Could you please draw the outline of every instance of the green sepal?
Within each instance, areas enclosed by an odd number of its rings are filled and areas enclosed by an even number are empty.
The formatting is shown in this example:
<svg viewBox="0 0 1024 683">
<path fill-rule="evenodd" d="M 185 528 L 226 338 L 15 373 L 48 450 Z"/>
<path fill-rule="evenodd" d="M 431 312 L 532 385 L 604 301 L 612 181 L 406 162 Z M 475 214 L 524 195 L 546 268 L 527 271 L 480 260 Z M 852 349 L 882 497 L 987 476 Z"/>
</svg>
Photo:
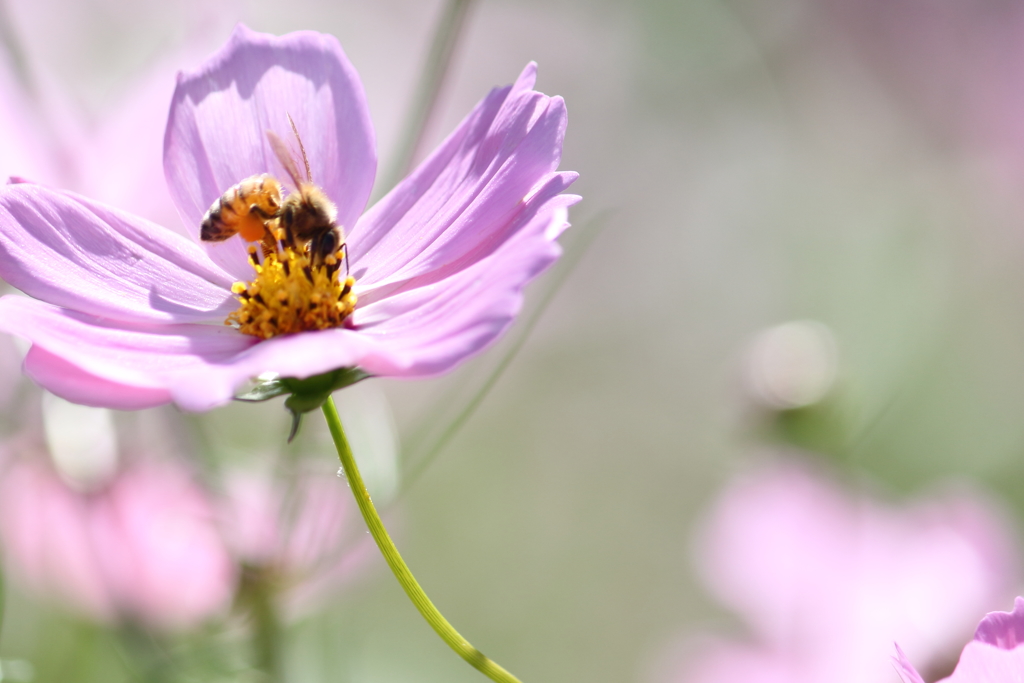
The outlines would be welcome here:
<svg viewBox="0 0 1024 683">
<path fill-rule="evenodd" d="M 260 402 L 272 399 L 289 392 L 288 388 L 284 384 L 280 379 L 261 381 L 247 391 L 234 397 L 237 400 L 245 402 Z"/>
<path fill-rule="evenodd" d="M 340 368 L 332 371 L 304 379 L 292 378 L 282 378 L 278 381 L 284 389 L 281 393 L 291 393 L 285 402 L 285 406 L 292 415 L 292 424 L 288 439 L 289 443 L 293 440 L 299 429 L 302 414 L 319 409 L 334 391 L 352 385 L 372 375 L 357 368 Z"/>
<path fill-rule="evenodd" d="M 372 376 L 357 368 L 339 368 L 329 372 L 303 379 L 287 377 L 261 381 L 245 392 L 235 397 L 236 400 L 247 402 L 260 402 L 272 399 L 285 394 L 290 394 L 285 402 L 285 406 L 292 415 L 292 424 L 288 439 L 289 444 L 298 432 L 302 414 L 319 409 L 334 391 L 348 386 Z"/>
</svg>

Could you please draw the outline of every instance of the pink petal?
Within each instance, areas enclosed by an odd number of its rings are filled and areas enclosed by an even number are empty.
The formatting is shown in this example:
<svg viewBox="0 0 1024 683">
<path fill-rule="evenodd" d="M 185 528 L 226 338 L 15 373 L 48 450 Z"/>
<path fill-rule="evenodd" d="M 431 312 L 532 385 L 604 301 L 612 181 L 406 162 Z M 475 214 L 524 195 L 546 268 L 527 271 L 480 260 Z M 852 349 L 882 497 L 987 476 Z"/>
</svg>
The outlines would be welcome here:
<svg viewBox="0 0 1024 683">
<path fill-rule="evenodd" d="M 102 401 L 105 392 L 92 397 L 87 404 L 120 407 L 123 401 L 142 400 L 159 397 L 161 391 L 167 391 L 185 409 L 196 409 L 179 398 L 191 385 L 202 385 L 210 369 L 235 357 L 259 341 L 225 326 L 185 324 L 171 325 L 150 325 L 118 323 L 59 308 L 19 296 L 8 296 L 0 299 L 0 330 L 27 338 L 50 354 L 33 360 L 33 370 L 57 357 L 80 370 L 65 377 L 52 366 L 36 374 L 55 394 L 74 396 L 86 389 L 98 387 L 104 391 L 112 389 L 111 384 L 121 384 L 132 388 L 134 398 L 123 399 L 116 396 L 108 403 Z M 217 402 L 202 409 L 229 402 L 233 387 L 221 387 L 214 380 L 209 391 L 217 396 Z M 99 379 L 99 384 L 89 384 L 90 377 Z"/>
<path fill-rule="evenodd" d="M 244 382 L 267 371 L 290 377 L 304 377 L 355 364 L 374 351 L 374 344 L 359 333 L 343 328 L 290 335 L 263 341 L 222 325 L 151 325 L 115 323 L 18 296 L 0 297 L 0 330 L 29 339 L 34 345 L 27 359 L 27 369 L 40 384 L 57 395 L 92 406 L 135 409 L 159 404 L 165 396 L 186 410 L 203 411 L 229 402 Z"/>
<path fill-rule="evenodd" d="M 399 293 L 357 311 L 355 319 L 359 332 L 375 342 L 375 352 L 360 359 L 359 366 L 370 373 L 391 376 L 422 376 L 444 373 L 469 356 L 481 351 L 509 326 L 522 305 L 524 286 L 557 259 L 561 251 L 554 239 L 567 224 L 566 206 L 577 198 L 570 195 L 560 195 L 519 218 L 513 226 L 520 232 L 497 252 L 440 282 Z"/>
<path fill-rule="evenodd" d="M 1018 683 L 1024 674 L 1024 646 L 1009 650 L 978 641 L 971 641 L 964 649 L 954 673 L 943 681 L 950 683 Z M 906 683 L 922 683 L 920 679 L 916 680 L 910 679 Z"/>
<path fill-rule="evenodd" d="M 222 515 L 224 534 L 237 556 L 249 564 L 275 567 L 293 578 L 305 575 L 329 559 L 339 560 L 338 551 L 350 518 L 349 499 L 342 495 L 344 487 L 335 476 L 307 473 L 299 474 L 289 491 L 278 481 L 249 471 L 230 473 L 226 478 Z"/>
<path fill-rule="evenodd" d="M 267 172 L 286 180 L 287 176 L 268 145 L 265 131 L 272 130 L 289 144 L 295 143 L 287 117 L 291 115 L 303 140 L 314 180 L 338 206 L 338 223 L 343 226 L 354 225 L 370 194 L 376 169 L 375 138 L 361 82 L 334 36 L 311 32 L 298 32 L 279 37 L 257 33 L 239 24 L 227 45 L 195 73 L 180 75 L 168 121 L 164 147 L 164 168 L 171 193 L 187 226 L 197 235 L 201 219 L 212 203 L 236 183 L 252 175 Z M 212 257 L 240 279 L 251 274 L 240 240 L 235 239 L 210 248 Z"/>
<path fill-rule="evenodd" d="M 988 614 L 979 625 L 974 639 L 1007 650 L 1013 649 L 1024 643 L 1024 598 L 1016 597 L 1013 612 L 993 612 Z"/>
<path fill-rule="evenodd" d="M 0 533 L 6 558 L 17 577 L 43 596 L 61 598 L 89 616 L 104 621 L 140 620 L 155 626 L 170 628 L 190 625 L 227 606 L 235 590 L 235 571 L 212 520 L 211 509 L 203 494 L 179 465 L 144 462 L 118 474 L 108 487 L 87 494 L 70 490 L 50 469 L 32 459 L 15 462 L 0 481 Z"/>
<path fill-rule="evenodd" d="M 166 118 L 173 91 L 177 65 L 187 60 L 195 64 L 190 52 L 178 51 L 150 67 L 131 86 L 117 103 L 105 111 L 96 128 L 90 130 L 73 144 L 72 150 L 79 169 L 76 190 L 82 194 L 142 217 L 180 233 L 186 234 L 167 187 L 162 164 L 162 155 Z"/>
<path fill-rule="evenodd" d="M 208 260 L 204 253 L 189 240 L 141 219 L 79 196 L 33 184 L 15 184 L 0 188 L 0 276 L 32 297 L 94 315 L 120 320 L 144 322 L 186 322 L 223 319 L 237 306 L 229 291 L 232 279 Z"/>
<path fill-rule="evenodd" d="M 375 345 L 362 334 L 343 328 L 284 336 L 265 341 L 240 333 L 224 325 L 147 325 L 110 322 L 18 296 L 0 297 L 0 331 L 16 334 L 33 342 L 28 368 L 34 378 L 51 392 L 89 405 L 132 409 L 154 405 L 165 395 L 186 410 L 203 411 L 229 402 L 246 381 L 266 371 L 290 377 L 306 377 L 342 367 L 353 366 L 375 351 Z M 119 387 L 127 387 L 127 394 L 117 395 Z M 61 372 L 70 365 L 72 372 Z"/>
<path fill-rule="evenodd" d="M 251 565 L 272 565 L 280 545 L 282 532 L 279 516 L 281 509 L 281 491 L 273 486 L 273 480 L 249 470 L 226 473 L 223 485 L 224 491 L 220 501 L 220 519 L 225 540 L 238 559 Z"/>
<path fill-rule="evenodd" d="M 333 564 L 341 559 L 340 548 L 351 525 L 346 523 L 351 521 L 350 497 L 344 495 L 346 486 L 335 476 L 318 476 L 310 474 L 299 482 L 297 500 L 293 503 L 281 559 L 292 572 L 298 574 Z M 281 511 L 286 515 L 290 511 L 286 508 Z"/>
<path fill-rule="evenodd" d="M 918 661 L 929 661 L 962 639 L 975 615 L 1000 598 L 1015 576 L 1013 561 L 1006 550 L 1014 546 L 995 515 L 970 499 L 935 502 L 927 506 L 897 508 L 854 497 L 810 469 L 790 462 L 733 483 L 714 511 L 698 554 L 706 580 L 722 601 L 743 615 L 762 639 L 781 649 L 808 649 L 854 679 L 871 679 L 884 675 L 885 663 L 880 655 L 895 639 Z"/>
<path fill-rule="evenodd" d="M 17 579 L 42 596 L 66 600 L 80 611 L 98 620 L 107 621 L 115 617 L 115 605 L 103 578 L 98 559 L 88 540 L 88 506 L 82 497 L 71 491 L 47 467 L 26 462 L 17 462 L 0 478 L 0 531 L 6 563 Z"/>
<path fill-rule="evenodd" d="M 227 473 L 224 480 L 225 493 L 221 501 L 222 533 L 240 562 L 273 570 L 288 591 L 281 595 L 283 611 L 289 620 L 321 608 L 326 595 L 359 574 L 375 551 L 371 538 L 353 529 L 352 524 L 362 524 L 352 507 L 351 496 L 344 495 L 345 483 L 332 473 L 304 472 L 287 488 L 281 480 L 254 473 L 251 467 L 246 470 Z"/>
<path fill-rule="evenodd" d="M 901 648 L 896 644 L 897 655 L 893 660 L 893 664 L 904 683 L 925 683 L 923 679 L 910 662 Z"/>
<path fill-rule="evenodd" d="M 566 121 L 564 101 L 532 90 L 536 67 L 530 63 L 514 85 L 492 91 L 426 161 L 361 218 L 349 237 L 355 275 L 361 281 L 363 302 L 369 303 L 395 292 L 434 283 L 492 253 L 511 237 L 527 199 L 552 183 L 559 162 Z M 576 178 L 575 173 L 559 176 L 560 192 Z"/>
<path fill-rule="evenodd" d="M 337 328 L 327 330 L 282 336 L 263 341 L 248 337 L 254 343 L 251 347 L 229 358 L 213 361 L 191 371 L 186 379 L 175 383 L 172 392 L 176 403 L 187 410 L 202 411 L 227 403 L 245 382 L 263 373 L 275 373 L 281 376 L 305 378 L 339 368 L 359 365 L 361 359 L 373 352 L 374 344 L 362 334 L 346 328 Z"/>
<path fill-rule="evenodd" d="M 83 405 L 124 410 L 137 410 L 165 404 L 172 400 L 171 395 L 167 389 L 132 386 L 106 380 L 90 374 L 39 346 L 32 346 L 26 356 L 24 366 L 25 373 L 41 386 L 49 388 L 51 392 L 69 401 Z"/>
<path fill-rule="evenodd" d="M 215 525 L 212 506 L 181 467 L 145 461 L 120 474 L 107 491 L 94 502 L 89 531 L 107 582 L 118 601 L 122 614 L 165 628 L 180 628 L 194 624 L 227 607 L 235 589 L 235 574 L 232 561 Z"/>
</svg>

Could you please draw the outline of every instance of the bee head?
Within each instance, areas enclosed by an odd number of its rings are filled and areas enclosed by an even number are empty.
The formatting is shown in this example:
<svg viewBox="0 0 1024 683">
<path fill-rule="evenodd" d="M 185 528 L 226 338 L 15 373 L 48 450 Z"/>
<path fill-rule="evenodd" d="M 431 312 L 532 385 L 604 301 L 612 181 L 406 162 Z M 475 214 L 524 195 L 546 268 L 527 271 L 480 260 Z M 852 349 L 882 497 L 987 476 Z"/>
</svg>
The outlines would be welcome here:
<svg viewBox="0 0 1024 683">
<path fill-rule="evenodd" d="M 337 211 L 335 206 L 321 190 L 311 185 L 306 185 L 298 191 L 288 197 L 282 211 L 283 221 L 294 237 L 301 241 L 308 241 L 319 235 L 332 230 L 335 226 Z"/>
</svg>

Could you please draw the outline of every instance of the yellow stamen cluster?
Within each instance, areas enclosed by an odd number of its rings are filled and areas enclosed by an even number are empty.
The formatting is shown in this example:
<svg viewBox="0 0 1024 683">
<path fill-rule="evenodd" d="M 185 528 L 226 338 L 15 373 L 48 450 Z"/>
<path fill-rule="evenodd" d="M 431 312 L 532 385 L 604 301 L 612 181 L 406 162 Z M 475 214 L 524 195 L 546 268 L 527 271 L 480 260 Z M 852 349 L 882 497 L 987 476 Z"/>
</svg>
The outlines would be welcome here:
<svg viewBox="0 0 1024 683">
<path fill-rule="evenodd" d="M 236 327 L 242 332 L 265 339 L 285 334 L 339 327 L 354 310 L 357 299 L 353 291 L 354 278 L 340 273 L 341 251 L 324 259 L 315 266 L 305 245 L 296 247 L 279 243 L 276 252 L 267 253 L 259 263 L 255 244 L 249 248 L 250 259 L 257 274 L 251 283 L 237 282 L 232 286 L 232 291 L 239 299 L 241 306 L 227 317 L 225 323 Z"/>
</svg>

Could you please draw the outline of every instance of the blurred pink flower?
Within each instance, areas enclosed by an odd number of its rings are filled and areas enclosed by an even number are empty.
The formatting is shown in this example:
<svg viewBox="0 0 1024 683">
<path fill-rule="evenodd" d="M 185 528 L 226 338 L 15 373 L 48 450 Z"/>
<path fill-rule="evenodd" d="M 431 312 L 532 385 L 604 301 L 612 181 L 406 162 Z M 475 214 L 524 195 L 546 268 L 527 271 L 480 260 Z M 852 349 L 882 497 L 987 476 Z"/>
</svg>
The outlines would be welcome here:
<svg viewBox="0 0 1024 683">
<path fill-rule="evenodd" d="M 715 506 L 701 537 L 698 556 L 703 577 L 717 598 L 741 615 L 752 631 L 753 642 L 716 641 L 703 647 L 681 680 L 691 683 L 746 681 L 873 683 L 893 674 L 886 654 L 895 640 L 904 645 L 916 661 L 943 664 L 945 655 L 970 627 L 973 616 L 1004 598 L 1017 574 L 1013 540 L 990 511 L 968 498 L 951 498 L 899 508 L 852 495 L 800 465 L 791 462 L 741 477 L 729 486 Z"/>
<path fill-rule="evenodd" d="M 254 277 L 242 240 L 236 238 L 204 248 L 142 219 L 74 194 L 31 184 L 14 184 L 0 190 L 0 276 L 34 298 L 0 298 L 0 329 L 28 338 L 33 344 L 24 364 L 29 375 L 55 394 L 83 404 L 132 409 L 174 401 L 188 410 L 204 410 L 228 402 L 243 383 L 263 373 L 302 378 L 352 366 L 371 374 L 411 377 L 442 373 L 493 341 L 511 322 L 521 306 L 523 286 L 559 257 L 556 238 L 567 225 L 567 207 L 579 198 L 562 194 L 577 174 L 557 171 L 566 121 L 564 102 L 534 91 L 535 66 L 527 66 L 514 86 L 493 90 L 425 162 L 361 218 L 375 175 L 374 136 L 361 84 L 334 37 L 305 31 L 278 38 L 239 27 L 225 47 L 196 72 L 179 76 L 165 136 L 164 168 L 175 204 L 194 236 L 208 207 L 239 180 L 275 169 L 266 131 L 289 132 L 289 113 L 306 137 L 311 176 L 337 206 L 337 224 L 346 228 L 359 305 L 343 326 L 261 339 L 220 324 L 240 305 L 231 292 L 232 283 Z"/>
<path fill-rule="evenodd" d="M 0 50 L 0 131 L 17 131 L 16 135 L 6 134 L 0 147 L 0 179 L 15 174 L 50 181 L 58 181 L 64 179 L 56 158 L 56 142 L 45 124 L 45 117 L 40 116 L 35 104 L 29 96 L 9 62 L 6 50 Z"/>
<path fill-rule="evenodd" d="M 973 640 L 964 647 L 956 668 L 952 675 L 941 680 L 953 683 L 1019 683 L 1024 673 L 1024 598 L 1016 597 L 1013 613 L 991 612 L 980 622 Z M 896 668 L 905 683 L 925 683 L 923 678 L 911 664 L 903 651 L 897 646 Z"/>
<path fill-rule="evenodd" d="M 288 603 L 300 607 L 354 576 L 372 549 L 365 541 L 361 520 L 353 511 L 351 498 L 341 495 L 344 483 L 334 475 L 307 473 L 298 476 L 290 492 L 281 480 L 246 471 L 238 471 L 225 475 L 223 494 L 219 502 L 224 538 L 239 562 L 271 573 L 280 587 L 288 591 Z"/>
<path fill-rule="evenodd" d="M 180 221 L 165 183 L 160 158 L 163 142 L 163 120 L 172 98 L 174 70 L 171 64 L 188 58 L 194 50 L 186 49 L 151 66 L 126 89 L 126 94 L 105 110 L 99 124 L 92 124 L 82 109 L 73 105 L 57 83 L 30 64 L 28 69 L 35 77 L 33 95 L 16 76 L 4 53 L 0 50 L 0 129 L 19 133 L 5 137 L 0 149 L 0 179 L 14 176 L 56 187 L 69 189 L 117 206 L 164 225 L 178 228 Z"/>
<path fill-rule="evenodd" d="M 226 610 L 232 601 L 237 580 L 234 564 L 219 535 L 213 508 L 184 468 L 171 462 L 140 460 L 116 475 L 105 487 L 91 494 L 71 490 L 41 458 L 14 459 L 0 481 L 0 532 L 5 562 L 14 576 L 40 595 L 65 601 L 76 610 L 104 622 L 138 622 L 164 629 L 187 628 Z"/>
<path fill-rule="evenodd" d="M 336 489 L 343 483 L 334 476 L 306 474 L 297 478 L 294 491 L 286 492 L 282 480 L 249 473 L 227 474 L 222 495 L 213 496 L 194 481 L 180 461 L 139 459 L 92 493 L 70 488 L 45 460 L 30 454 L 11 459 L 9 466 L 0 473 L 0 540 L 5 561 L 14 578 L 40 596 L 56 598 L 84 615 L 105 622 L 139 622 L 162 629 L 184 629 L 226 612 L 232 603 L 243 566 L 259 570 L 271 590 L 282 593 L 286 610 L 293 614 L 315 608 L 326 594 L 356 576 L 373 549 L 362 533 L 351 533 L 358 517 L 352 515 L 351 501 Z"/>
<path fill-rule="evenodd" d="M 73 164 L 74 174 L 68 184 L 49 183 L 46 178 L 28 177 L 48 185 L 69 189 L 101 202 L 115 206 L 180 233 L 186 233 L 166 185 L 161 160 L 164 134 L 163 123 L 173 95 L 174 75 L 183 60 L 190 61 L 195 50 L 187 48 L 163 59 L 150 66 L 113 105 L 104 111 L 98 123 L 90 125 L 77 118 L 66 125 L 63 135 L 64 156 Z"/>
</svg>

